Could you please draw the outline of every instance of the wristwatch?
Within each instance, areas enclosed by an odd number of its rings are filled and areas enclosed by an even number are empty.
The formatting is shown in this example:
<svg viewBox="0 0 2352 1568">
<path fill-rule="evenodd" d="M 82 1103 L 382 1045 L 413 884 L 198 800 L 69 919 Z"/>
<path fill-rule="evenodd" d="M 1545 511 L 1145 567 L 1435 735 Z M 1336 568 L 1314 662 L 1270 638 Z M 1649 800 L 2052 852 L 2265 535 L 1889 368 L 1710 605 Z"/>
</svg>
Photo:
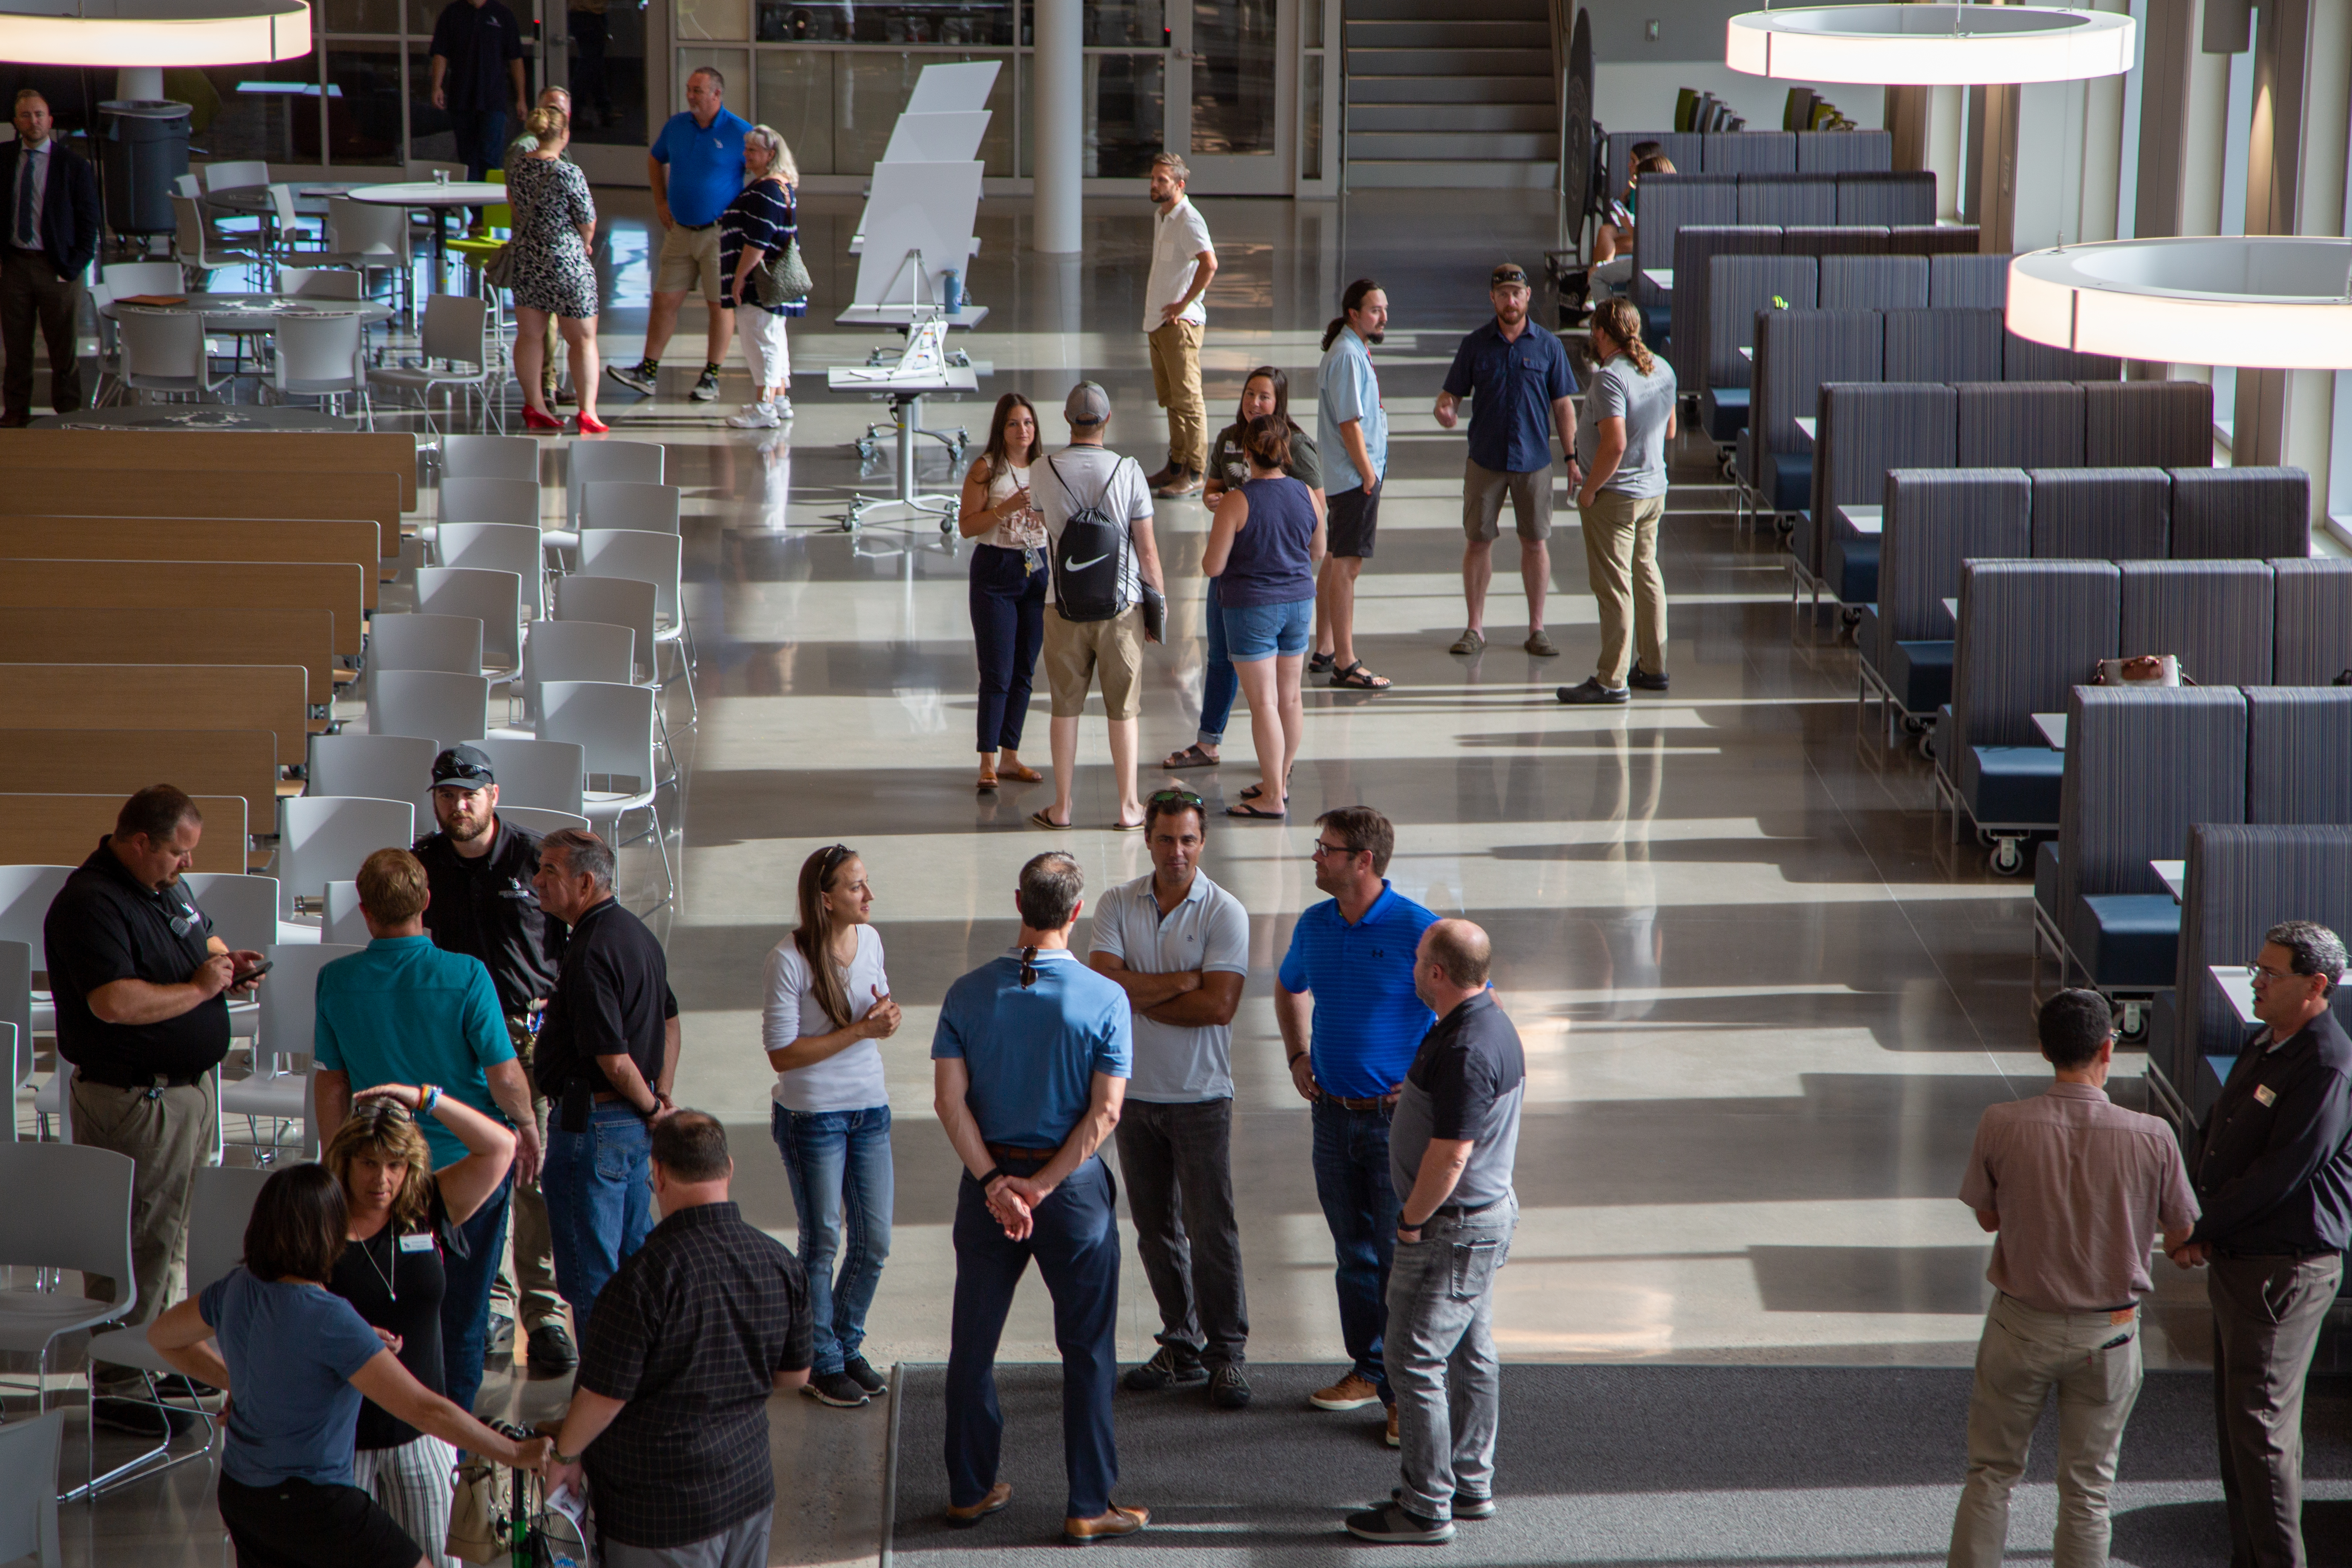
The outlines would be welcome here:
<svg viewBox="0 0 2352 1568">
<path fill-rule="evenodd" d="M 580 1454 L 567 1455 L 554 1449 L 551 1444 L 550 1457 L 552 1463 L 562 1466 L 572 1466 L 581 1464 L 583 1456 Z"/>
</svg>

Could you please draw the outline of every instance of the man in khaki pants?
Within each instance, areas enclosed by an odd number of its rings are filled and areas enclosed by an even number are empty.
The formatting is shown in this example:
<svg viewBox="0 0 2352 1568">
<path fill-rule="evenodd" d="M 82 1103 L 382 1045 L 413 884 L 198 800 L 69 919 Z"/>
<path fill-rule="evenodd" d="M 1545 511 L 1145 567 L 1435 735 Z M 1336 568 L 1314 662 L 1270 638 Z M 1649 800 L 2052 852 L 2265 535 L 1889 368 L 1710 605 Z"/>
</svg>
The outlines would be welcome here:
<svg viewBox="0 0 2352 1568">
<path fill-rule="evenodd" d="M 1217 261 L 1206 223 L 1184 195 L 1190 171 L 1180 155 L 1164 152 L 1152 159 L 1149 190 L 1156 211 L 1143 324 L 1150 348 L 1156 401 L 1168 414 L 1169 443 L 1167 466 L 1145 480 L 1156 496 L 1177 497 L 1198 493 L 1202 486 L 1208 450 L 1208 430 L 1200 369 L 1200 350 L 1206 320 L 1202 296 L 1217 271 Z"/>
<path fill-rule="evenodd" d="M 2113 1106 L 2104 1090 L 2115 1047 L 2110 1005 L 2095 991 L 2063 989 L 2043 1005 L 2037 1022 L 2042 1051 L 2056 1079 L 2041 1096 L 1993 1104 L 1982 1115 L 1958 1195 L 1996 1238 L 1988 1277 L 1997 1291 L 1979 1348 L 1967 1434 L 1969 1466 L 1948 1552 L 1948 1568 L 1997 1568 L 2002 1563 L 2011 1492 L 2024 1471 L 2032 1434 L 2052 1385 L 2059 1392 L 2058 1511 L 2054 1560 L 2059 1568 L 2095 1568 L 2107 1561 L 2111 1531 L 2108 1500 L 2122 1436 L 2143 1380 L 2138 1304 L 2152 1289 L 2147 1263 L 2159 1223 L 2169 1249 L 2184 1241 L 2199 1213 L 2173 1134 L 2163 1121 Z"/>
<path fill-rule="evenodd" d="M 1596 368 L 1580 410 L 1576 454 L 1569 476 L 1577 491 L 1591 587 L 1598 603 L 1602 645 L 1593 678 L 1556 691 L 1560 701 L 1573 705 L 1628 703 L 1632 686 L 1662 692 L 1669 687 L 1665 667 L 1666 601 L 1656 553 L 1667 486 L 1665 445 L 1675 434 L 1676 378 L 1673 367 L 1643 344 L 1640 311 L 1622 298 L 1605 301 L 1594 310 L 1591 339 Z M 1629 652 L 1637 638 L 1641 661 L 1629 668 Z"/>
</svg>

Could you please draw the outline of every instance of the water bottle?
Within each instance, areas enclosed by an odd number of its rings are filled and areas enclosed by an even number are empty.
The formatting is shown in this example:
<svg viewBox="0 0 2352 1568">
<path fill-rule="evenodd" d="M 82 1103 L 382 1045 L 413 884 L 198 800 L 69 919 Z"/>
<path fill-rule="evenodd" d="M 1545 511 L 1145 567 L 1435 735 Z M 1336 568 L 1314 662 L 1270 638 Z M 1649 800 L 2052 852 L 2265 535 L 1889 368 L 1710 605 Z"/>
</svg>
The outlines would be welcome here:
<svg viewBox="0 0 2352 1568">
<path fill-rule="evenodd" d="M 945 310 L 951 317 L 960 310 L 962 300 L 961 279 L 959 269 L 950 268 L 944 270 L 941 276 L 941 296 Z"/>
</svg>

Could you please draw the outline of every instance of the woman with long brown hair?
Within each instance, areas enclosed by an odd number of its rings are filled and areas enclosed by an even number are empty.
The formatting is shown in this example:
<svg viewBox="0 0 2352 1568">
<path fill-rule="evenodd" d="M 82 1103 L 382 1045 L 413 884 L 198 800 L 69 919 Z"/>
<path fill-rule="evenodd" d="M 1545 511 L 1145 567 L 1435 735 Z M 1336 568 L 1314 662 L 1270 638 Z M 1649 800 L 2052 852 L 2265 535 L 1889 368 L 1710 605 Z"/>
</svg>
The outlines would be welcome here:
<svg viewBox="0 0 2352 1568">
<path fill-rule="evenodd" d="M 901 1012 L 890 994 L 881 939 L 868 920 L 874 899 L 862 859 L 837 843 L 807 857 L 797 878 L 799 927 L 774 949 L 767 964 L 762 1033 L 768 1058 L 778 1077 L 772 1093 L 772 1133 L 785 1165 L 799 1226 L 797 1252 L 807 1273 L 814 1332 L 807 1394 L 830 1406 L 861 1406 L 887 1385 L 862 1352 L 866 1321 L 889 1247 L 894 1194 L 889 1107 L 878 1044 L 898 1030 Z"/>
<path fill-rule="evenodd" d="M 1043 453 L 1041 428 L 1033 405 L 1018 392 L 1004 394 L 995 405 L 986 445 L 963 480 L 959 524 L 961 537 L 977 540 L 970 571 L 969 602 L 979 668 L 978 746 L 981 759 L 977 790 L 992 793 L 1003 780 L 1039 783 L 1043 774 L 1021 763 L 1017 754 L 1043 638 L 1046 581 L 1045 523 L 1029 495 L 1029 468 Z"/>
</svg>

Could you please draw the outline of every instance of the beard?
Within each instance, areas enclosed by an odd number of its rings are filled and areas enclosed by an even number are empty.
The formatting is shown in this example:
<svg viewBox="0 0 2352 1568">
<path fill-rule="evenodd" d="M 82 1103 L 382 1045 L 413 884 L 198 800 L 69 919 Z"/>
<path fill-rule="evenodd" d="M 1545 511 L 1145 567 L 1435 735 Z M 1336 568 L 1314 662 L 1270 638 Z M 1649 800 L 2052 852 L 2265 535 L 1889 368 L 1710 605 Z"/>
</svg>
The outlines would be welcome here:
<svg viewBox="0 0 2352 1568">
<path fill-rule="evenodd" d="M 495 814 L 486 813 L 478 820 L 470 820 L 454 824 L 446 822 L 443 824 L 444 830 L 454 843 L 470 843 L 477 841 L 491 831 L 495 821 Z"/>
<path fill-rule="evenodd" d="M 1380 345 L 1384 340 L 1384 330 L 1359 334 L 1368 345 Z"/>
</svg>

